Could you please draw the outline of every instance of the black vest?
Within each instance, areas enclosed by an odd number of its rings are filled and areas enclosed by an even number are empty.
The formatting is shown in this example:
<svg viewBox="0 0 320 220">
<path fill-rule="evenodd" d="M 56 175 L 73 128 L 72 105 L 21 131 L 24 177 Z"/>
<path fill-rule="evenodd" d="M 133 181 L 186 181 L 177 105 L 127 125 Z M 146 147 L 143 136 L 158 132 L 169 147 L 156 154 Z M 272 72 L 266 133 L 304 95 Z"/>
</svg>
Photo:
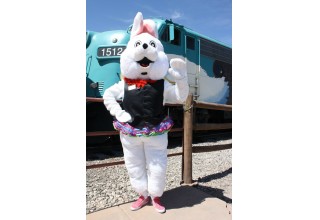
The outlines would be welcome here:
<svg viewBox="0 0 320 220">
<path fill-rule="evenodd" d="M 164 112 L 163 100 L 164 84 L 164 80 L 159 80 L 154 83 L 150 84 L 146 84 L 143 88 L 139 88 L 129 89 L 133 87 L 125 83 L 124 93 L 123 106 L 124 110 L 130 114 L 133 121 L 129 124 L 134 127 L 140 129 L 146 126 L 149 127 L 157 126 L 165 117 Z"/>
</svg>

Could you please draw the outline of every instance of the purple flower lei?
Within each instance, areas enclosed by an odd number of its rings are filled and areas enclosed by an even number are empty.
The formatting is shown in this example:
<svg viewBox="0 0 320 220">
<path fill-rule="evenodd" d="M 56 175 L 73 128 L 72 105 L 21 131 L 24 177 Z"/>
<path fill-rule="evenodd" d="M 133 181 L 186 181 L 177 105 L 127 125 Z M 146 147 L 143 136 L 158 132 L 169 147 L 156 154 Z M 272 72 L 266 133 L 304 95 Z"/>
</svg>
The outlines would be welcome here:
<svg viewBox="0 0 320 220">
<path fill-rule="evenodd" d="M 138 129 L 133 127 L 127 123 L 123 123 L 116 120 L 113 123 L 114 128 L 124 134 L 127 135 L 134 137 L 139 137 L 143 136 L 146 137 L 160 135 L 165 133 L 169 131 L 172 127 L 174 123 L 173 123 L 172 119 L 168 116 L 166 116 L 162 122 L 158 125 L 154 127 L 143 127 L 142 129 Z"/>
</svg>

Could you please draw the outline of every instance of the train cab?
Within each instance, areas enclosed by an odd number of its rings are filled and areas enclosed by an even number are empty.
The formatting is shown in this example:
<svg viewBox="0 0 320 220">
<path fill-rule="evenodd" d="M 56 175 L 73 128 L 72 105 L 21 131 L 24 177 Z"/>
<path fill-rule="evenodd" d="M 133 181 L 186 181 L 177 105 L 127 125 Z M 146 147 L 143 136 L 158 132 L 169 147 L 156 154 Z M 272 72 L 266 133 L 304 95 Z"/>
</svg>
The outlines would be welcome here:
<svg viewBox="0 0 320 220">
<path fill-rule="evenodd" d="M 86 56 L 86 97 L 94 97 L 101 98 L 105 90 L 109 87 L 116 83 L 120 80 L 120 55 L 125 49 L 130 37 L 127 31 L 120 30 L 118 31 L 110 31 L 98 33 L 96 32 L 87 31 Z"/>
</svg>

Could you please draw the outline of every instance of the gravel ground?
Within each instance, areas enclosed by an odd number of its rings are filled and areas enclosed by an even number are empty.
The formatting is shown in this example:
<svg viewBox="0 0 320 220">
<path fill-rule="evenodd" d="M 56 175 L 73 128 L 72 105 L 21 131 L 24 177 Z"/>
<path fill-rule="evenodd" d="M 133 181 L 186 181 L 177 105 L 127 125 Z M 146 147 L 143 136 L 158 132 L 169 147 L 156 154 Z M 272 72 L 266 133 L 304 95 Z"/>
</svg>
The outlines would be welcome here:
<svg viewBox="0 0 320 220">
<path fill-rule="evenodd" d="M 86 172 L 86 213 L 94 212 L 106 208 L 132 201 L 136 199 L 138 194 L 132 190 L 126 169 L 124 165 L 118 165 L 103 168 L 89 169 Z M 218 151 L 193 154 L 193 169 L 192 178 L 200 183 L 196 187 L 201 190 L 230 204 L 232 203 L 232 149 Z M 181 156 L 168 157 L 167 178 L 165 191 L 175 188 L 180 186 L 181 176 Z M 111 156 L 99 153 L 93 156 L 95 159 L 87 160 L 87 165 L 123 160 L 121 151 L 113 151 Z M 231 134 L 229 137 L 217 138 L 201 143 L 193 144 L 193 147 L 210 145 L 215 144 L 226 144 L 231 143 Z M 169 141 L 168 153 L 176 153 L 182 151 L 182 147 L 178 145 L 172 145 Z"/>
</svg>

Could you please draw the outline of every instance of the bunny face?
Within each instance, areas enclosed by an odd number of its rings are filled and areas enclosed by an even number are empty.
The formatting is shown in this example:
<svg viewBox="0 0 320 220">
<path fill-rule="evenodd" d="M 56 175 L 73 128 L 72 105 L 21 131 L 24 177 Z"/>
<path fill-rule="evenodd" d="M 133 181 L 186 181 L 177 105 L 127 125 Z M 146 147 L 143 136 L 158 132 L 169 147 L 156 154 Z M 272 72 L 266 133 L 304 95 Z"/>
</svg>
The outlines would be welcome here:
<svg viewBox="0 0 320 220">
<path fill-rule="evenodd" d="M 154 22 L 150 20 L 144 23 L 141 12 L 139 15 L 139 12 L 135 18 L 132 30 L 131 35 L 130 41 L 128 42 L 127 47 L 121 55 L 120 59 L 120 63 L 121 73 L 124 77 L 131 79 L 147 79 L 156 80 L 163 79 L 166 74 L 169 67 L 168 59 L 164 52 L 163 46 L 157 38 L 157 32 L 156 27 Z"/>
</svg>

